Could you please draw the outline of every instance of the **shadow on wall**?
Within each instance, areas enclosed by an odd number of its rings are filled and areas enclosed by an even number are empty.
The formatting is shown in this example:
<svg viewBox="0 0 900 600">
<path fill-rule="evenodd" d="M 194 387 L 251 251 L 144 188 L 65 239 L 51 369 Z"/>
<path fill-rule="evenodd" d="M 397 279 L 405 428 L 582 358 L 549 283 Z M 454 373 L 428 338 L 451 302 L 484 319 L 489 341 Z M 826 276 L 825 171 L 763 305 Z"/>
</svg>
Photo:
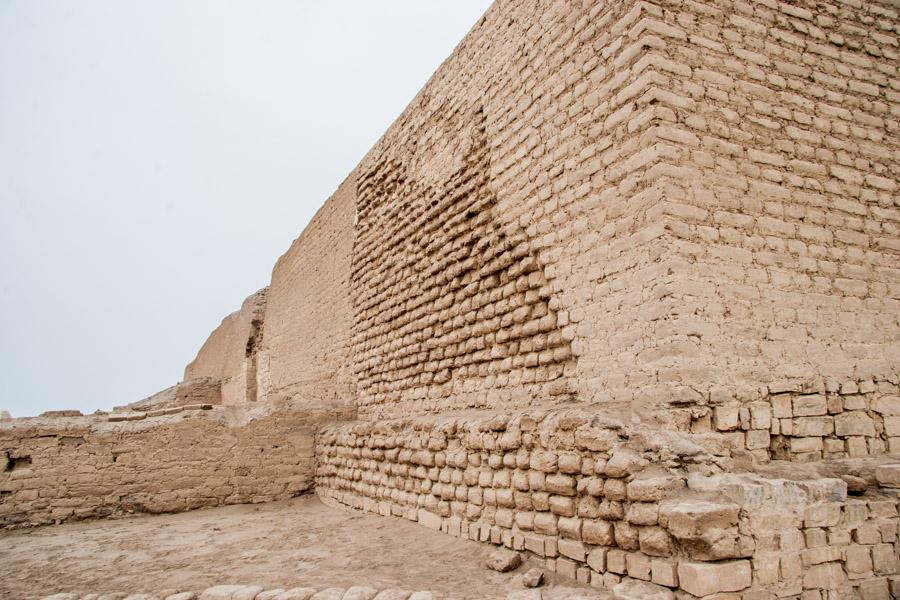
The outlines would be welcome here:
<svg viewBox="0 0 900 600">
<path fill-rule="evenodd" d="M 399 149 L 391 146 L 393 156 L 415 157 L 408 160 L 384 156 L 358 178 L 358 230 L 353 256 L 351 292 L 354 305 L 353 353 L 361 411 L 410 409 L 414 412 L 429 412 L 423 399 L 439 397 L 445 410 L 448 402 L 468 402 L 466 392 L 482 392 L 476 406 L 488 405 L 488 389 L 550 385 L 550 395 L 571 394 L 566 375 L 574 360 L 551 300 L 546 278 L 525 231 L 518 222 L 504 223 L 491 183 L 490 149 L 483 110 L 472 111 L 462 124 L 458 113 L 441 120 L 447 135 L 436 143 L 425 135 Z M 435 155 L 458 130 L 467 130 L 451 157 Z M 441 163 L 452 162 L 448 173 Z"/>
</svg>

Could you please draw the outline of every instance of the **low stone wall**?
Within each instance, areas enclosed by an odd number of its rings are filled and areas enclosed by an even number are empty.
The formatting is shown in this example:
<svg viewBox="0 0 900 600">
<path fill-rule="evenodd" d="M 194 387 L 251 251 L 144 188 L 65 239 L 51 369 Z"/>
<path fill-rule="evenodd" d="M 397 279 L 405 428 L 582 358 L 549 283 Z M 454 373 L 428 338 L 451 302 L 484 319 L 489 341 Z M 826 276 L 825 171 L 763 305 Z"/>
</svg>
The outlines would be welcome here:
<svg viewBox="0 0 900 600">
<path fill-rule="evenodd" d="M 317 494 L 363 510 L 409 519 L 445 533 L 522 550 L 544 558 L 549 569 L 606 589 L 629 579 L 642 580 L 680 591 L 680 598 L 704 597 L 719 593 L 742 592 L 740 596 L 714 596 L 750 600 L 803 596 L 816 599 L 889 598 L 889 588 L 898 593 L 898 500 L 900 489 L 900 467 L 886 457 L 861 459 L 846 467 L 869 487 L 864 494 L 849 498 L 845 481 L 809 473 L 795 481 L 799 467 L 785 463 L 780 476 L 775 462 L 767 464 L 769 475 L 731 473 L 744 469 L 745 452 L 732 454 L 730 439 L 719 433 L 683 434 L 628 426 L 578 410 L 556 410 L 501 416 L 482 415 L 335 425 L 323 429 L 317 437 Z"/>
<path fill-rule="evenodd" d="M 758 391 L 753 398 L 738 398 L 730 393 L 712 394 L 711 406 L 703 408 L 693 407 L 673 416 L 674 424 L 695 432 L 719 432 L 726 436 L 733 447 L 746 449 L 758 460 L 789 460 L 799 462 L 866 457 L 888 454 L 900 454 L 900 387 L 894 382 L 869 380 L 817 381 L 804 384 L 794 382 L 767 386 Z"/>
<path fill-rule="evenodd" d="M 43 524 L 67 520 L 140 512 L 177 512 L 206 506 L 271 501 L 298 495 L 312 487 L 315 467 L 314 434 L 319 425 L 352 416 L 352 409 L 259 406 L 250 410 L 234 407 L 216 407 L 209 410 L 187 410 L 154 416 L 139 415 L 142 419 L 110 422 L 106 416 L 86 417 L 16 419 L 0 423 L 0 457 L 4 466 L 0 474 L 0 528 Z"/>
</svg>

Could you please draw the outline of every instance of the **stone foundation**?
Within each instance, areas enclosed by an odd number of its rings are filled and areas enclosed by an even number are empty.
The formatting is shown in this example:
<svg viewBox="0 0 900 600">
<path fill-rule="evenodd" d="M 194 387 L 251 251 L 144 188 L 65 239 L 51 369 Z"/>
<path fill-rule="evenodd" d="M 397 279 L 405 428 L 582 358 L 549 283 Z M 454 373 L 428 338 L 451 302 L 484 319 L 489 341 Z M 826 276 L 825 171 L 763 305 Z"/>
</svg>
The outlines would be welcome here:
<svg viewBox="0 0 900 600">
<path fill-rule="evenodd" d="M 622 424 L 583 410 L 528 411 L 510 416 L 483 415 L 357 423 L 326 427 L 317 437 L 316 493 L 361 510 L 410 519 L 434 530 L 531 553 L 546 560 L 547 568 L 594 586 L 610 588 L 627 579 L 647 581 L 678 591 L 681 597 L 762 599 L 792 597 L 828 599 L 890 598 L 889 590 L 900 591 L 898 575 L 898 512 L 900 467 L 885 457 L 819 465 L 837 472 L 854 472 L 861 482 L 858 495 L 849 496 L 846 481 L 775 461 L 762 472 L 749 472 L 742 453 L 732 451 L 730 436 L 713 433 L 681 434 Z"/>
<path fill-rule="evenodd" d="M 106 416 L 88 417 L 15 419 L 0 424 L 0 455 L 4 466 L 0 476 L 0 528 L 61 522 L 67 520 L 141 512 L 154 513 L 175 512 L 217 505 L 272 501 L 298 495 L 313 486 L 314 464 L 313 439 L 317 426 L 353 415 L 352 409 L 261 407 L 255 410 L 219 407 L 208 410 L 157 411 L 158 415 L 135 414 L 141 419 L 110 422 Z"/>
</svg>

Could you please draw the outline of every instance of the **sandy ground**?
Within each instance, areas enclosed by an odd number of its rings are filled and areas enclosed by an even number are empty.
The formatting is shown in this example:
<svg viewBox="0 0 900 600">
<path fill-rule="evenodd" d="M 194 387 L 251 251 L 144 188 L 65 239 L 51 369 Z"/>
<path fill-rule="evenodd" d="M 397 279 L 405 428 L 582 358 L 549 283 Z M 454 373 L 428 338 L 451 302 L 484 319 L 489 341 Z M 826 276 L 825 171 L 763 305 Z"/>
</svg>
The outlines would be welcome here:
<svg viewBox="0 0 900 600">
<path fill-rule="evenodd" d="M 0 599 L 27 600 L 58 592 L 153 592 L 165 589 L 200 591 L 212 585 L 236 583 L 276 588 L 369 585 L 376 588 L 397 587 L 415 590 L 432 590 L 453 598 L 503 597 L 509 592 L 523 589 L 519 580 L 523 567 L 514 574 L 499 574 L 485 568 L 485 560 L 494 547 L 441 534 L 402 519 L 381 517 L 324 505 L 313 496 L 276 503 L 222 507 L 178 514 L 89 521 L 0 533 Z M 571 592 L 551 583 L 564 596 Z"/>
</svg>

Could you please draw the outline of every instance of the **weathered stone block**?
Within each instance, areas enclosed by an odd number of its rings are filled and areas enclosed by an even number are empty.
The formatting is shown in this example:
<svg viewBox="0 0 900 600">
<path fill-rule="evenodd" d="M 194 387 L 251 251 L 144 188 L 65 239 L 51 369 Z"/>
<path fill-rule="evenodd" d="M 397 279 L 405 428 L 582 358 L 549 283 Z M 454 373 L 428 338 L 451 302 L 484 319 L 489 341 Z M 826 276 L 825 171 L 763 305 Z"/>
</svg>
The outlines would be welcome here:
<svg viewBox="0 0 900 600">
<path fill-rule="evenodd" d="M 650 556 L 671 556 L 674 552 L 674 548 L 671 537 L 666 531 L 659 527 L 643 527 L 638 531 L 639 545 L 641 552 Z"/>
<path fill-rule="evenodd" d="M 803 575 L 803 585 L 804 589 L 815 589 L 834 590 L 838 589 L 846 583 L 847 579 L 840 563 L 836 562 L 831 562 L 810 566 Z"/>
<path fill-rule="evenodd" d="M 609 521 L 601 520 L 584 520 L 582 527 L 582 538 L 584 542 L 593 545 L 612 546 L 615 542 L 613 525 Z"/>
<path fill-rule="evenodd" d="M 849 436 L 861 436 L 874 437 L 876 434 L 874 421 L 863 411 L 848 411 L 834 417 L 835 434 L 842 437 Z"/>
<path fill-rule="evenodd" d="M 674 561 L 658 559 L 651 560 L 651 581 L 656 584 L 674 588 L 678 586 L 677 563 Z"/>
<path fill-rule="evenodd" d="M 890 464 L 877 467 L 875 472 L 878 483 L 883 486 L 887 487 L 896 488 L 900 487 L 900 464 Z"/>
<path fill-rule="evenodd" d="M 378 590 L 372 587 L 364 586 L 354 586 L 347 589 L 343 596 L 342 595 L 341 600 L 373 600 L 378 593 Z M 280 596 L 276 596 L 275 600 L 279 600 Z"/>
<path fill-rule="evenodd" d="M 441 531 L 442 519 L 440 516 L 425 510 L 419 509 L 418 514 L 418 522 L 422 525 L 426 527 L 437 531 Z"/>
<path fill-rule="evenodd" d="M 606 560 L 607 548 L 593 548 L 586 556 L 586 561 L 590 568 L 599 573 L 605 572 L 606 566 Z"/>
<path fill-rule="evenodd" d="M 871 576 L 873 572 L 872 556 L 869 546 L 852 546 L 845 549 L 845 566 L 849 579 L 858 579 Z"/>
<path fill-rule="evenodd" d="M 613 586 L 613 590 L 616 600 L 675 600 L 675 596 L 672 591 L 658 585 L 644 581 L 624 581 Z"/>
<path fill-rule="evenodd" d="M 645 581 L 649 581 L 651 576 L 651 558 L 639 552 L 630 552 L 626 554 L 626 570 L 628 575 L 633 578 Z"/>
<path fill-rule="evenodd" d="M 837 525 L 840 519 L 841 513 L 841 504 L 837 502 L 819 501 L 806 507 L 804 514 L 804 527 L 829 527 Z"/>
<path fill-rule="evenodd" d="M 610 477 L 617 478 L 622 478 L 636 473 L 649 463 L 649 462 L 632 451 L 621 449 L 623 450 L 616 450 L 607 462 L 605 469 L 605 474 Z"/>
<path fill-rule="evenodd" d="M 632 481 L 627 484 L 627 495 L 628 499 L 636 502 L 658 502 L 666 497 L 675 493 L 685 487 L 684 479 L 676 476 L 666 476 L 664 477 L 654 477 L 641 479 L 639 478 Z"/>
<path fill-rule="evenodd" d="M 812 395 L 801 395 L 793 397 L 792 406 L 793 417 L 827 415 L 827 404 L 825 396 L 820 394 L 814 394 Z"/>
<path fill-rule="evenodd" d="M 739 426 L 739 407 L 735 406 L 717 406 L 714 412 L 716 429 L 720 431 L 729 431 L 737 429 Z"/>
<path fill-rule="evenodd" d="M 572 559 L 579 562 L 585 562 L 586 554 L 586 550 L 584 544 L 575 540 L 560 539 L 558 542 L 558 550 L 561 555 Z"/>
<path fill-rule="evenodd" d="M 607 550 L 606 557 L 606 571 L 612 573 L 622 575 L 626 573 L 626 557 L 627 553 L 621 550 Z"/>
<path fill-rule="evenodd" d="M 200 600 L 253 600 L 257 595 L 263 591 L 263 587 L 255 586 L 233 585 L 219 585 L 207 589 L 201 593 Z"/>
<path fill-rule="evenodd" d="M 659 507 L 658 504 L 651 502 L 635 502 L 630 505 L 626 511 L 625 519 L 630 523 L 637 525 L 649 526 L 657 524 Z"/>
<path fill-rule="evenodd" d="M 833 417 L 797 417 L 792 420 L 792 435 L 800 437 L 813 436 L 824 436 L 831 435 L 834 430 Z"/>
<path fill-rule="evenodd" d="M 874 572 L 878 575 L 894 575 L 900 572 L 900 560 L 893 544 L 887 543 L 882 544 L 877 544 L 872 547 L 872 559 Z"/>
<path fill-rule="evenodd" d="M 712 563 L 702 563 L 686 561 L 679 562 L 677 571 L 680 588 L 696 596 L 702 596 L 722 592 L 735 592 L 743 590 L 750 586 L 752 582 L 752 573 L 750 561 L 741 560 Z"/>
<path fill-rule="evenodd" d="M 872 410 L 886 416 L 900 416 L 900 396 L 886 395 L 874 399 L 872 403 Z"/>
<path fill-rule="evenodd" d="M 660 505 L 659 516 L 660 524 L 668 530 L 675 538 L 688 540 L 701 539 L 705 533 L 712 529 L 723 529 L 737 525 L 740 507 L 735 504 L 713 503 L 715 502 L 686 500 L 680 501 L 666 502 Z"/>
</svg>

